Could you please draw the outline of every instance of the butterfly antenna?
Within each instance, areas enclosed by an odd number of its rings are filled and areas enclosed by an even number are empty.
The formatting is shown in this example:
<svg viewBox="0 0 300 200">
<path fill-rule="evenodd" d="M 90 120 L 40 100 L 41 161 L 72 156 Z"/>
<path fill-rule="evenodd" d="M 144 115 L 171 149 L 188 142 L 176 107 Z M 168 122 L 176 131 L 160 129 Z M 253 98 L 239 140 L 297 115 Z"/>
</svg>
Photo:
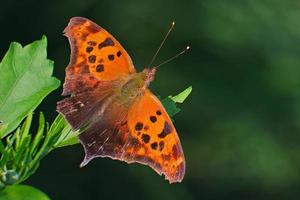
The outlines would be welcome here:
<svg viewBox="0 0 300 200">
<path fill-rule="evenodd" d="M 173 60 L 183 54 L 187 52 L 190 48 L 190 46 L 187 46 L 186 48 L 174 56 L 170 58 L 158 65 L 155 67 L 157 68 Z"/>
<path fill-rule="evenodd" d="M 147 65 L 150 67 L 152 65 L 156 58 L 158 54 L 166 40 L 173 29 L 175 25 L 175 22 L 172 22 L 170 27 L 167 33 L 163 39 L 161 43 L 156 52 L 152 58 L 149 64 Z"/>
</svg>

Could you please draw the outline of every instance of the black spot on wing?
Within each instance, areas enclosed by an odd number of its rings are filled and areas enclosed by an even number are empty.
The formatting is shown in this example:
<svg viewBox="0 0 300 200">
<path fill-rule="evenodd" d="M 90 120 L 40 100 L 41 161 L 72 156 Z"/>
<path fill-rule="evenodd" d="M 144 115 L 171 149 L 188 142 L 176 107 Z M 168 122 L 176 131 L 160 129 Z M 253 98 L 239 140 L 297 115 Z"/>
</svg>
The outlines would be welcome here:
<svg viewBox="0 0 300 200">
<path fill-rule="evenodd" d="M 135 126 L 135 130 L 138 131 L 142 130 L 143 128 L 143 123 L 139 122 L 137 122 Z"/>
<path fill-rule="evenodd" d="M 159 150 L 162 151 L 164 147 L 164 141 L 160 141 L 159 144 Z"/>
<path fill-rule="evenodd" d="M 122 54 L 119 50 L 116 55 L 118 56 L 116 57 L 120 57 Z"/>
<path fill-rule="evenodd" d="M 147 134 L 142 134 L 142 139 L 144 143 L 148 143 L 150 140 L 150 136 Z"/>
<path fill-rule="evenodd" d="M 101 49 L 108 46 L 114 46 L 114 43 L 112 39 L 108 37 L 109 38 L 107 38 L 97 46 L 99 47 L 97 48 Z"/>
<path fill-rule="evenodd" d="M 172 129 L 169 123 L 167 122 L 165 122 L 164 127 L 161 133 L 159 134 L 158 135 L 159 138 L 164 138 L 173 131 L 172 130 Z"/>
<path fill-rule="evenodd" d="M 93 51 L 93 47 L 90 46 L 86 48 L 86 52 L 89 53 Z"/>
<path fill-rule="evenodd" d="M 104 71 L 104 65 L 100 64 L 96 66 L 96 71 L 98 72 L 100 72 Z"/>
<path fill-rule="evenodd" d="M 153 123 L 155 123 L 157 120 L 156 116 L 150 116 L 150 121 Z"/>
<path fill-rule="evenodd" d="M 95 55 L 91 55 L 88 57 L 88 61 L 91 63 L 95 63 L 96 59 L 96 56 Z"/>
<path fill-rule="evenodd" d="M 155 142 L 151 144 L 151 148 L 154 150 L 156 150 L 158 146 L 158 144 L 159 143 Z"/>
<path fill-rule="evenodd" d="M 114 55 L 113 54 L 109 54 L 111 55 L 108 55 L 108 59 L 111 61 L 115 60 L 114 59 Z"/>
</svg>

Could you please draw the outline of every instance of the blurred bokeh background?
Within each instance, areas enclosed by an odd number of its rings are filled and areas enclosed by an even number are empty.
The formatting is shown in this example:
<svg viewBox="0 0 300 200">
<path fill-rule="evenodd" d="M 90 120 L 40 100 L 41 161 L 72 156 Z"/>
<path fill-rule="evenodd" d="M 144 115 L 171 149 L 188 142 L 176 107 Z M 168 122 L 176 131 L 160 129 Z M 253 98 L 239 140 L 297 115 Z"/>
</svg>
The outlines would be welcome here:
<svg viewBox="0 0 300 200">
<path fill-rule="evenodd" d="M 137 69 L 141 70 L 148 63 L 172 21 L 176 21 L 177 25 L 160 53 L 156 64 L 175 54 L 187 45 L 191 45 L 191 51 L 161 68 L 150 88 L 162 97 L 175 94 L 192 85 L 194 90 L 188 100 L 181 106 L 182 110 L 175 118 L 175 125 L 180 136 L 186 157 L 187 165 L 185 180 L 180 184 L 170 184 L 148 167 L 136 164 L 129 165 L 108 159 L 95 159 L 86 167 L 80 169 L 79 165 L 84 155 L 82 147 L 78 145 L 56 150 L 43 160 L 39 169 L 26 183 L 45 191 L 53 200 L 70 199 L 160 199 L 169 200 L 182 199 L 186 200 L 199 199 L 300 199 L 300 25 L 300 1 L 288 0 L 189 0 L 160 1 L 130 0 L 123 1 L 111 0 L 45 0 L 7 1 L 1 0 L 0 9 L 0 54 L 2 58 L 12 40 L 27 44 L 38 39 L 44 34 L 48 37 L 48 57 L 56 62 L 54 75 L 63 81 L 65 67 L 68 63 L 70 51 L 68 41 L 61 33 L 72 16 L 83 16 L 89 18 L 108 30 L 120 41 L 131 56 Z M 48 121 L 52 121 L 57 114 L 55 110 L 56 103 L 60 98 L 61 88 L 49 96 L 38 109 L 46 114 Z"/>
</svg>

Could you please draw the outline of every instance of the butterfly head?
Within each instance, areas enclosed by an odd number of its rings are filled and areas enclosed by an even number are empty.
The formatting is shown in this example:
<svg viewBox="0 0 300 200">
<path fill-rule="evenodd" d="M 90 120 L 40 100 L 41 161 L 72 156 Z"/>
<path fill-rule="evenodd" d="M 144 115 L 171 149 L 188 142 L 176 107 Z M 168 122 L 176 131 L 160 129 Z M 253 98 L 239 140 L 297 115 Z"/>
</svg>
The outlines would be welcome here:
<svg viewBox="0 0 300 200">
<path fill-rule="evenodd" d="M 150 82 L 154 80 L 155 75 L 156 71 L 157 68 L 155 67 L 151 68 L 145 68 L 142 73 L 143 73 L 145 84 L 146 89 L 150 84 Z"/>
</svg>

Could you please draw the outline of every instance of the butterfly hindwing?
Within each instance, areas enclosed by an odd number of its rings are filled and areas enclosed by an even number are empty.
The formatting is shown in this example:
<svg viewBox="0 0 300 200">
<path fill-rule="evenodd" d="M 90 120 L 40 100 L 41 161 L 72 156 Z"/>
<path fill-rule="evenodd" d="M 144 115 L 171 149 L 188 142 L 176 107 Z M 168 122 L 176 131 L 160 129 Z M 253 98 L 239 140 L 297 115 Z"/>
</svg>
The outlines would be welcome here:
<svg viewBox="0 0 300 200">
<path fill-rule="evenodd" d="M 166 178 L 171 182 L 180 182 L 184 176 L 185 170 L 185 160 L 180 141 L 175 128 L 171 120 L 163 106 L 156 96 L 152 94 L 149 90 L 146 90 L 144 95 L 132 105 L 128 115 L 128 125 L 132 137 L 137 139 L 140 144 L 141 142 L 141 148 L 136 153 L 138 157 L 144 157 L 148 158 L 148 162 L 143 163 L 147 164 L 154 169 L 160 174 L 164 174 Z"/>
<path fill-rule="evenodd" d="M 124 105 L 120 105 L 119 102 L 114 101 L 111 99 L 106 102 L 102 108 L 102 112 L 95 119 L 85 130 L 79 137 L 79 139 L 85 150 L 85 156 L 84 160 L 81 164 L 82 167 L 87 164 L 91 160 L 96 157 L 109 157 L 115 159 L 124 160 L 126 152 L 126 147 L 131 143 L 129 130 L 127 125 L 128 107 Z"/>
<path fill-rule="evenodd" d="M 87 164 L 90 160 L 96 157 L 108 157 L 130 163 L 135 162 L 147 165 L 154 169 L 157 173 L 165 175 L 166 179 L 171 182 L 180 182 L 184 176 L 185 170 L 185 161 L 181 145 L 174 126 L 166 111 L 158 99 L 148 90 L 129 107 L 121 106 L 117 103 L 111 103 L 101 117 L 101 119 L 91 125 L 84 133 L 80 135 L 80 140 L 85 149 L 86 155 L 85 159 L 81 165 Z"/>
</svg>

